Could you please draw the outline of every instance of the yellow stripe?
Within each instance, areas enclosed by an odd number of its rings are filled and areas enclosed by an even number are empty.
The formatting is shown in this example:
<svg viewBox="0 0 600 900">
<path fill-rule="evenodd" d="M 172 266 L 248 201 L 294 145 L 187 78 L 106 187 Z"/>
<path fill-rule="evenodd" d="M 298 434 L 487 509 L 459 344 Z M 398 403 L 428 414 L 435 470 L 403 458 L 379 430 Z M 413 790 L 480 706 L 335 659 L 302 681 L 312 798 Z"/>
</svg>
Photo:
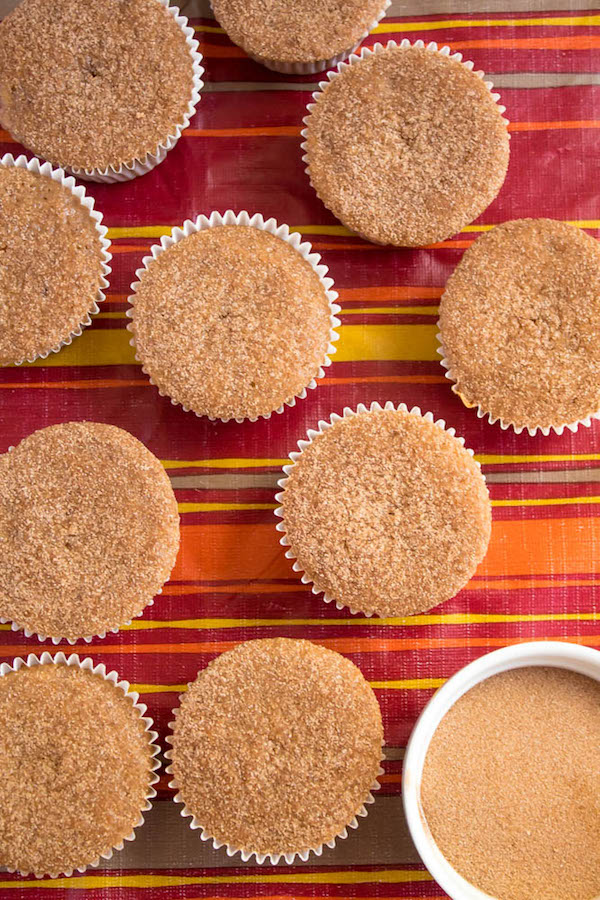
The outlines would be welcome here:
<svg viewBox="0 0 600 900">
<path fill-rule="evenodd" d="M 401 306 L 397 307 L 384 307 L 362 308 L 344 308 L 340 311 L 342 315 L 375 314 L 415 315 L 424 315 L 437 316 L 439 311 L 438 306 L 414 306 L 412 307 Z"/>
<path fill-rule="evenodd" d="M 290 459 L 235 458 L 220 458 L 218 459 L 194 460 L 163 460 L 162 464 L 165 469 L 194 468 L 239 468 L 280 467 L 290 463 Z"/>
<path fill-rule="evenodd" d="M 496 500 L 491 501 L 492 506 L 501 507 L 549 506 L 584 504 L 591 504 L 600 503 L 600 496 L 581 496 L 577 497 L 553 497 L 547 498 Z"/>
<path fill-rule="evenodd" d="M 446 678 L 424 678 L 420 679 L 412 679 L 385 681 L 378 681 L 370 682 L 371 687 L 375 689 L 410 690 L 425 690 L 436 689 L 445 683 Z M 188 684 L 148 684 L 140 683 L 130 685 L 131 690 L 141 694 L 168 693 L 183 693 L 188 689 Z"/>
<path fill-rule="evenodd" d="M 373 29 L 373 33 L 410 32 L 460 28 L 489 27 L 497 27 L 550 26 L 595 26 L 600 25 L 600 16 L 594 15 L 592 16 L 566 17 L 552 17 L 521 19 L 488 19 L 472 20 L 464 19 L 418 22 L 384 22 Z"/>
<path fill-rule="evenodd" d="M 525 463 L 555 462 L 572 461 L 593 461 L 600 460 L 600 454 L 588 453 L 590 454 L 558 454 L 536 455 L 505 455 L 483 454 L 476 454 L 475 458 L 483 465 L 518 464 Z"/>
<path fill-rule="evenodd" d="M 395 884 L 430 881 L 431 877 L 428 872 L 420 870 L 402 869 L 378 871 L 331 871 L 305 872 L 288 869 L 277 874 L 235 875 L 231 874 L 206 876 L 149 875 L 84 875 L 79 877 L 31 880 L 24 879 L 0 881 L 0 889 L 23 890 L 29 888 L 37 888 L 67 890 L 94 890 L 116 888 L 158 888 L 208 884 L 364 884 L 376 883 Z"/>
<path fill-rule="evenodd" d="M 212 33 L 224 34 L 226 32 L 222 28 L 214 26 L 200 25 L 196 25 L 193 29 L 197 32 Z"/>
<path fill-rule="evenodd" d="M 200 503 L 185 502 L 178 504 L 179 513 L 208 512 L 234 510 L 272 510 L 277 508 L 279 504 L 267 503 L 226 503 L 208 502 Z"/>
<path fill-rule="evenodd" d="M 336 344 L 337 350 L 334 361 L 346 362 L 362 360 L 405 360 L 438 361 L 435 325 L 342 325 L 337 330 L 341 338 Z M 29 367 L 137 365 L 133 348 L 129 344 L 130 334 L 125 328 L 112 330 L 87 330 L 70 345 L 63 348 L 59 354 L 51 354 L 47 359 L 23 364 Z"/>
<path fill-rule="evenodd" d="M 567 220 L 567 223 L 576 227 L 587 229 L 596 229 L 600 228 L 600 220 Z M 492 224 L 485 225 L 480 224 L 476 225 L 469 225 L 464 227 L 461 233 L 475 233 L 489 231 L 493 229 L 496 226 Z"/>
</svg>

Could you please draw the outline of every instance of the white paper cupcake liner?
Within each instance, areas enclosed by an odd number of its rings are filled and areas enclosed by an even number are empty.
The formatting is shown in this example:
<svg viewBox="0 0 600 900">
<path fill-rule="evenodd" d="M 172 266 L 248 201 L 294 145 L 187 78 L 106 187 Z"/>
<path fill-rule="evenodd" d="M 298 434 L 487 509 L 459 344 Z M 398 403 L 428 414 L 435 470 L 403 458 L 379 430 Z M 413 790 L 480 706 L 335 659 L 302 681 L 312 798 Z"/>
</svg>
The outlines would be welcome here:
<svg viewBox="0 0 600 900">
<path fill-rule="evenodd" d="M 392 40 L 385 44 L 377 43 L 371 48 L 363 47 L 359 54 L 351 54 L 347 61 L 338 64 L 337 69 L 327 72 L 327 80 L 319 82 L 317 91 L 312 94 L 312 102 L 307 105 L 308 115 L 303 118 L 303 124 L 307 127 L 313 109 L 322 96 L 329 83 L 339 76 L 347 66 L 353 65 L 375 54 L 391 48 L 406 49 L 412 47 L 440 54 L 460 63 L 473 74 L 482 79 L 492 98 L 498 104 L 498 108 L 502 115 L 503 120 L 508 127 L 509 121 L 504 115 L 506 108 L 499 104 L 500 94 L 493 92 L 493 83 L 485 75 L 483 71 L 474 69 L 474 63 L 469 60 L 465 61 L 461 53 L 457 52 L 453 53 L 450 47 L 446 46 L 439 47 L 437 43 L 418 40 L 413 43 L 404 38 L 400 43 Z M 305 164 L 305 171 L 315 192 L 323 204 L 329 208 L 312 181 L 308 153 L 308 128 L 304 127 L 301 132 L 302 141 L 301 148 L 304 152 L 302 160 Z M 380 243 L 357 232 L 356 234 L 371 243 Z"/>
<path fill-rule="evenodd" d="M 437 351 L 441 357 L 441 364 L 445 370 L 445 377 L 452 382 L 452 390 L 461 400 L 466 408 L 477 410 L 477 418 L 487 418 L 490 425 L 499 422 L 501 429 L 506 430 L 510 428 L 518 435 L 525 431 L 533 438 L 538 432 L 547 437 L 552 431 L 560 437 L 566 429 L 573 433 L 577 432 L 579 426 L 590 427 L 593 420 L 600 420 L 600 410 L 590 414 L 584 418 L 573 422 L 547 426 L 518 426 L 511 422 L 493 414 L 483 408 L 480 404 L 467 402 L 460 392 L 456 378 L 451 369 L 451 365 L 445 354 L 441 333 L 439 331 L 436 336 L 439 344 Z"/>
<path fill-rule="evenodd" d="M 337 841 L 346 839 L 349 834 L 348 829 L 353 830 L 359 827 L 359 819 L 368 816 L 367 807 L 376 801 L 373 793 L 381 789 L 381 784 L 377 779 L 384 774 L 384 769 L 380 766 L 375 780 L 370 789 L 370 793 L 352 819 L 334 838 L 313 848 L 288 853 L 272 854 L 261 854 L 255 851 L 249 851 L 218 840 L 207 831 L 195 815 L 186 805 L 177 780 L 173 777 L 167 785 L 177 792 L 173 798 L 174 802 L 184 805 L 179 815 L 185 818 L 191 818 L 190 829 L 200 831 L 200 837 L 203 842 L 211 842 L 214 850 L 224 849 L 228 857 L 233 857 L 239 854 L 243 862 L 247 862 L 254 858 L 259 866 L 266 862 L 276 866 L 281 860 L 290 865 L 294 865 L 296 858 L 306 863 L 312 854 L 320 858 L 325 847 L 333 850 Z M 164 755 L 167 760 L 171 760 L 173 751 L 169 748 Z M 166 774 L 173 775 L 172 764 L 168 764 L 165 770 Z M 180 706 L 172 710 L 173 717 L 178 716 Z M 169 730 L 173 732 L 175 724 L 174 720 L 168 724 Z M 166 738 L 167 744 L 172 744 L 172 738 L 169 734 Z M 382 743 L 382 753 L 381 760 L 385 760 Z"/>
<path fill-rule="evenodd" d="M 151 247 L 149 256 L 142 258 L 143 267 L 136 271 L 136 280 L 131 285 L 132 295 L 127 299 L 132 308 L 127 310 L 126 316 L 132 319 L 135 297 L 144 271 L 150 267 L 155 259 L 172 246 L 191 234 L 215 227 L 236 225 L 253 227 L 282 239 L 293 247 L 307 261 L 318 276 L 327 296 L 330 312 L 330 326 L 329 341 L 324 359 L 315 377 L 297 394 L 273 411 L 277 414 L 282 414 L 286 406 L 293 407 L 298 399 L 306 399 L 307 391 L 317 388 L 317 380 L 325 376 L 324 368 L 331 366 L 331 357 L 336 351 L 334 344 L 340 337 L 334 329 L 341 324 L 337 316 L 341 308 L 337 304 L 338 294 L 333 290 L 334 280 L 327 276 L 328 268 L 322 264 L 320 255 L 313 252 L 310 242 L 302 242 L 299 233 L 290 233 L 289 227 L 285 224 L 279 225 L 274 218 L 265 219 L 258 213 L 251 215 L 244 210 L 237 214 L 228 209 L 223 215 L 217 212 L 212 212 L 209 217 L 200 214 L 195 221 L 186 220 L 181 227 L 174 227 L 170 235 L 162 237 L 160 243 Z M 136 352 L 136 360 L 142 363 L 142 369 L 162 397 L 168 397 L 173 405 L 180 406 L 187 412 L 191 411 L 200 418 L 207 418 L 215 422 L 215 417 L 201 415 L 173 398 L 156 383 Z M 270 419 L 272 412 L 258 417 L 235 417 L 236 422 L 250 421 L 255 422 L 259 418 Z M 133 321 L 127 327 L 129 331 L 135 334 Z M 130 341 L 130 345 L 135 349 L 135 335 Z M 232 418 L 220 418 L 220 422 L 229 422 Z"/>
<path fill-rule="evenodd" d="M 275 60 L 245 51 L 250 58 L 271 70 L 290 75 L 313 75 L 336 66 L 345 60 L 358 49 L 360 45 L 378 25 L 384 17 L 392 1 L 386 0 L 379 14 L 353 45 L 345 51 L 339 53 L 332 57 L 312 62 L 284 62 Z"/>
<path fill-rule="evenodd" d="M 75 180 L 72 176 L 67 176 L 64 170 L 60 168 L 53 168 L 49 162 L 41 163 L 36 157 L 28 161 L 25 155 L 21 155 L 16 158 L 9 152 L 0 158 L 0 165 L 9 168 L 20 168 L 40 176 L 47 177 L 60 184 L 74 196 L 88 212 L 95 224 L 96 230 L 101 247 L 101 264 L 102 274 L 97 295 L 92 306 L 78 327 L 55 346 L 43 352 L 28 358 L 23 358 L 15 362 L 14 365 L 21 365 L 25 362 L 31 363 L 38 359 L 45 359 L 52 353 L 58 353 L 63 347 L 71 344 L 74 338 L 80 336 L 84 328 L 91 324 L 91 316 L 99 312 L 99 304 L 105 300 L 105 291 L 109 285 L 107 277 L 111 271 L 110 262 L 112 257 L 109 251 L 110 243 L 107 237 L 107 229 L 102 223 L 102 214 L 94 209 L 94 199 L 86 195 L 85 189 L 81 186 L 76 185 Z"/>
<path fill-rule="evenodd" d="M 403 402 L 397 405 L 388 400 L 383 406 L 375 401 L 368 407 L 360 403 L 355 410 L 345 406 L 341 415 L 334 413 L 328 421 L 320 420 L 316 429 L 309 429 L 306 439 L 298 441 L 299 450 L 289 453 L 291 463 L 283 467 L 284 477 L 277 482 L 281 490 L 275 496 L 276 502 L 283 504 L 284 489 L 293 468 L 305 449 L 312 443 L 316 437 L 325 432 L 342 419 L 364 414 L 386 410 L 399 410 L 431 422 L 449 435 L 455 438 L 471 457 L 474 457 L 474 451 L 465 447 L 465 439 L 456 435 L 455 428 L 447 428 L 444 420 L 435 418 L 431 412 L 422 413 L 419 407 L 408 408 Z M 353 614 L 358 614 L 368 617 L 378 617 L 375 612 L 363 610 L 342 602 L 314 583 L 312 578 L 306 574 L 290 545 L 286 532 L 284 508 L 282 504 L 274 510 L 274 515 L 282 520 L 276 524 L 276 529 L 283 534 L 279 542 L 282 546 L 290 548 L 285 551 L 285 557 L 294 561 L 292 567 L 296 573 L 302 572 L 301 583 L 312 585 L 311 592 L 316 595 L 323 594 L 323 600 L 327 603 L 335 603 L 337 610 L 348 609 Z M 477 467 L 481 470 L 480 464 L 475 460 Z"/>
<path fill-rule="evenodd" d="M 188 25 L 188 19 L 180 14 L 179 7 L 169 6 L 169 0 L 157 0 L 167 11 L 183 31 L 193 64 L 193 81 L 191 97 L 181 123 L 173 126 L 171 132 L 158 146 L 154 151 L 148 153 L 142 158 L 135 158 L 125 163 L 99 168 L 95 167 L 85 168 L 64 166 L 66 170 L 82 180 L 104 183 L 126 182 L 148 173 L 163 161 L 168 153 L 176 144 L 183 132 L 188 126 L 200 99 L 200 93 L 204 85 L 202 78 L 204 69 L 201 63 L 203 58 L 198 49 L 199 43 L 195 38 L 194 29 Z"/>
<path fill-rule="evenodd" d="M 156 789 L 152 786 L 160 780 L 157 771 L 160 767 L 158 756 L 160 749 L 157 743 L 158 735 L 153 729 L 154 721 L 146 715 L 147 707 L 139 702 L 139 694 L 129 690 L 130 686 L 128 682 L 120 679 L 116 671 L 107 672 L 105 664 L 95 664 L 89 656 L 82 660 L 75 653 L 68 656 L 61 652 L 53 656 L 47 651 L 38 656 L 29 653 L 26 660 L 20 657 L 15 658 L 11 664 L 5 663 L 0 664 L 0 678 L 11 672 L 17 672 L 23 667 L 31 668 L 40 665 L 50 665 L 63 664 L 81 668 L 101 677 L 110 682 L 124 694 L 138 713 L 144 725 L 151 751 L 151 765 L 149 773 L 148 790 L 145 796 L 145 803 L 140 812 L 139 818 L 129 835 L 109 850 L 105 851 L 89 864 L 73 869 L 66 869 L 53 872 L 24 871 L 8 868 L 8 872 L 26 876 L 33 874 L 37 878 L 48 877 L 55 878 L 61 876 L 69 877 L 76 871 L 81 873 L 100 864 L 101 860 L 108 860 L 112 858 L 114 851 L 122 850 L 125 842 L 133 841 L 136 837 L 135 832 L 145 821 L 143 813 L 148 811 L 152 806 L 152 800 L 156 795 Z"/>
</svg>

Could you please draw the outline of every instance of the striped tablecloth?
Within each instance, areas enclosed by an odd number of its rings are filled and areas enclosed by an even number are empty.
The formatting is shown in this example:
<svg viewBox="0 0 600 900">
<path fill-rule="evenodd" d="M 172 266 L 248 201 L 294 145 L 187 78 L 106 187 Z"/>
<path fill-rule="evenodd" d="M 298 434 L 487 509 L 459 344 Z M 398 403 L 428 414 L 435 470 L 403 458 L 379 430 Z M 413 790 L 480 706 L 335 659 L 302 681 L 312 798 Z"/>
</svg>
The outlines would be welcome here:
<svg viewBox="0 0 600 900">
<path fill-rule="evenodd" d="M 346 232 L 317 201 L 304 174 L 299 143 L 300 122 L 316 79 L 285 78 L 251 63 L 216 26 L 207 8 L 183 4 L 197 28 L 206 67 L 206 89 L 191 127 L 163 165 L 146 177 L 124 185 L 91 187 L 113 239 L 114 272 L 107 302 L 91 328 L 60 353 L 37 365 L 0 371 L 0 453 L 40 426 L 86 418 L 116 424 L 131 431 L 163 460 L 180 502 L 182 547 L 172 580 L 156 604 L 128 630 L 74 649 L 114 668 L 140 691 L 164 738 L 170 711 L 186 683 L 218 653 L 245 639 L 277 635 L 309 638 L 350 656 L 374 686 L 382 707 L 388 747 L 382 789 L 367 819 L 349 839 L 310 864 L 272 869 L 240 864 L 203 844 L 180 817 L 163 777 L 157 801 L 136 841 L 104 867 L 58 883 L 0 874 L 0 899 L 70 897 L 79 900 L 165 900 L 173 898 L 324 897 L 439 898 L 441 893 L 419 862 L 407 836 L 401 809 L 401 760 L 411 726 L 436 687 L 468 661 L 496 647 L 533 638 L 563 638 L 600 646 L 596 595 L 600 581 L 600 425 L 558 438 L 518 436 L 482 422 L 452 394 L 435 355 L 436 305 L 445 282 L 463 252 L 483 229 L 513 217 L 550 216 L 570 220 L 597 236 L 600 228 L 600 11 L 579 0 L 556 7 L 548 0 L 398 0 L 370 42 L 404 37 L 449 43 L 489 74 L 500 90 L 511 122 L 512 158 L 505 188 L 480 221 L 433 248 L 409 251 L 375 247 Z M 468 587 L 458 597 L 427 614 L 404 620 L 369 620 L 334 610 L 302 585 L 280 549 L 272 511 L 275 482 L 288 452 L 316 421 L 348 405 L 375 400 L 404 401 L 445 418 L 477 453 L 488 481 L 494 506 L 494 527 L 488 555 Z M 253 424 L 212 423 L 183 412 L 160 397 L 135 364 L 124 319 L 129 283 L 151 243 L 185 218 L 228 207 L 271 215 L 300 231 L 323 256 L 340 292 L 343 322 L 335 361 L 319 388 L 283 415 Z M 1 626 L 0 655 L 3 660 L 41 649 L 38 643 Z M 0 150 L 20 151 L 2 132 Z"/>
</svg>

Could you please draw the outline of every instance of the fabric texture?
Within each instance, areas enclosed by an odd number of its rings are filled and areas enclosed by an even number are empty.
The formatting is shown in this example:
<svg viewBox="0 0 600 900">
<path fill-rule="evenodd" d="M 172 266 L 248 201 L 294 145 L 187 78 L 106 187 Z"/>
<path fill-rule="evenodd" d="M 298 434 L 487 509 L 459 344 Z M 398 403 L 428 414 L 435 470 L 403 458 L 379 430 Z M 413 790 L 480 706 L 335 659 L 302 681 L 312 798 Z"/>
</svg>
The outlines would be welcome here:
<svg viewBox="0 0 600 900">
<path fill-rule="evenodd" d="M 0 378 L 0 453 L 36 429 L 58 422 L 88 419 L 122 426 L 144 442 L 163 462 L 176 490 L 181 516 L 181 551 L 169 585 L 143 617 L 121 632 L 71 649 L 115 669 L 138 689 L 158 727 L 162 744 L 179 693 L 214 656 L 243 640 L 265 636 L 306 637 L 344 653 L 358 665 L 376 690 L 384 716 L 387 756 L 381 790 L 358 830 L 318 859 L 292 867 L 257 867 L 213 850 L 180 817 L 163 774 L 156 803 L 135 841 L 101 868 L 52 883 L 0 873 L 0 899 L 65 897 L 80 900 L 152 900 L 241 897 L 441 898 L 441 892 L 420 863 L 406 833 L 401 804 L 402 751 L 418 714 L 438 686 L 467 662 L 495 648 L 530 639 L 566 639 L 600 647 L 600 422 L 561 437 L 517 435 L 480 419 L 452 393 L 438 360 L 435 337 L 438 298 L 463 252 L 482 231 L 509 218 L 548 216 L 575 222 L 597 238 L 600 232 L 600 12 L 584 0 L 477 0 L 470 2 L 396 0 L 368 44 L 405 37 L 448 44 L 485 71 L 500 92 L 510 120 L 512 155 L 507 180 L 497 200 L 474 225 L 430 249 L 401 250 L 370 245 L 343 229 L 318 201 L 303 170 L 299 133 L 307 102 L 320 77 L 284 77 L 253 64 L 217 27 L 206 6 L 183 5 L 197 28 L 206 67 L 206 87 L 191 126 L 163 164 L 147 176 L 124 185 L 88 186 L 111 231 L 113 271 L 108 297 L 92 326 L 63 351 L 31 366 L 1 369 Z M 457 597 L 429 613 L 404 620 L 365 619 L 331 608 L 301 583 L 279 545 L 273 512 L 275 485 L 288 454 L 319 419 L 371 400 L 405 402 L 446 420 L 478 455 L 491 491 L 494 521 L 489 552 L 471 582 Z M 187 218 L 229 208 L 263 213 L 300 230 L 329 267 L 340 295 L 342 326 L 333 365 L 315 391 L 283 414 L 253 423 L 210 423 L 161 398 L 136 364 L 125 327 L 128 289 L 151 244 Z M 51 648 L 0 625 L 1 660 Z M 5 132 L 0 134 L 0 152 L 22 152 Z"/>
</svg>

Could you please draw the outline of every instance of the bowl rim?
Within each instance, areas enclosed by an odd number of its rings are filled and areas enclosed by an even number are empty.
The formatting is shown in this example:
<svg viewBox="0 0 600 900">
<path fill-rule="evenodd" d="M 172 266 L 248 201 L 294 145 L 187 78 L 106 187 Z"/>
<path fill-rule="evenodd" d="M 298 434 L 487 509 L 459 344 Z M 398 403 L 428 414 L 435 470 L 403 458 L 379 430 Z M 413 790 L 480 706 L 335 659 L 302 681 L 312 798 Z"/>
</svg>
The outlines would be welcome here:
<svg viewBox="0 0 600 900">
<path fill-rule="evenodd" d="M 547 666 L 568 669 L 600 681 L 600 651 L 569 641 L 550 641 L 540 640 L 511 645 L 485 654 L 458 671 L 437 691 L 422 711 L 412 731 L 404 758 L 402 780 L 402 794 L 404 811 L 410 834 L 422 861 L 438 885 L 454 900 L 497 900 L 468 882 L 452 867 L 435 843 L 422 810 L 420 795 L 421 781 L 425 758 L 432 738 L 443 717 L 460 697 L 477 684 L 494 675 L 517 668 L 533 666 Z"/>
</svg>

